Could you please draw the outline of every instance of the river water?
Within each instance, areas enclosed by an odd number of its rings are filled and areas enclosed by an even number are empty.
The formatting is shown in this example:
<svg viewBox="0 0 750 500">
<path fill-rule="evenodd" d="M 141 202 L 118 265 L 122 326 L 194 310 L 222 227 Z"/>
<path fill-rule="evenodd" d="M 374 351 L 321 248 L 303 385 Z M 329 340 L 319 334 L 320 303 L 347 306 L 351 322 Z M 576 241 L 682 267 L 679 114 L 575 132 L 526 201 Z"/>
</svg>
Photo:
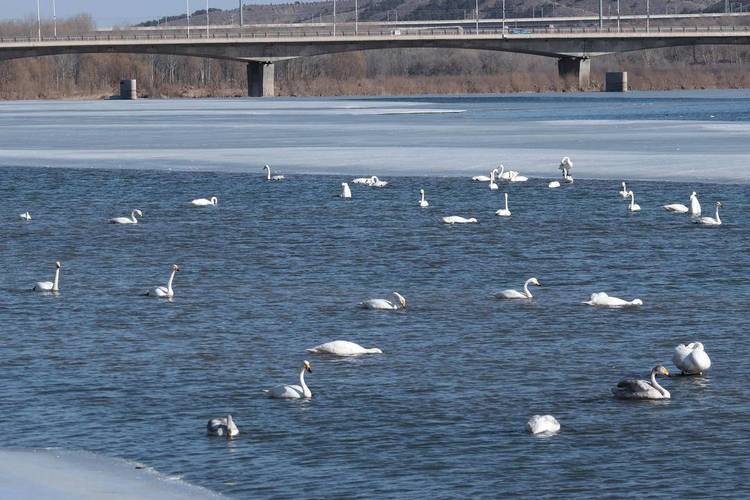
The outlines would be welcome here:
<svg viewBox="0 0 750 500">
<path fill-rule="evenodd" d="M 363 497 L 392 498 L 605 495 L 689 497 L 748 496 L 750 356 L 749 202 L 750 91 L 616 95 L 541 95 L 400 99 L 136 101 L 0 103 L 1 228 L 0 322 L 2 326 L 0 408 L 6 424 L 0 447 L 83 450 L 131 460 L 235 498 Z M 707 377 L 674 377 L 662 382 L 674 399 L 660 402 L 621 402 L 609 391 L 623 375 L 645 377 L 656 363 L 669 367 L 674 345 L 701 340 L 714 363 Z M 664 203 L 683 203 L 697 190 L 706 215 L 722 200 L 722 227 L 705 229 L 659 208 Z M 306 354 L 304 349 L 336 338 L 382 348 L 385 354 L 342 360 Z M 271 401 L 261 390 L 280 383 L 294 383 L 304 358 L 314 367 L 306 379 L 315 397 L 308 401 Z M 487 172 L 500 160 L 532 177 L 528 183 L 504 184 L 494 193 L 468 176 Z M 551 438 L 532 438 L 523 430 L 526 419 L 536 413 L 552 413 L 562 422 L 562 432 Z M 599 310 L 580 304 L 598 290 L 645 303 L 635 310 Z M 405 313 L 359 310 L 358 301 L 387 295 L 397 289 L 410 303 Z M 231 443 L 205 435 L 205 420 L 230 412 L 242 431 Z M 531 302 L 494 300 L 494 291 L 520 287 L 532 275 L 544 282 Z M 341 182 L 373 173 L 391 182 L 384 190 L 354 185 L 351 202 L 337 198 Z M 554 191 L 546 188 L 562 155 L 573 157 L 575 184 Z M 165 283 L 172 262 L 180 264 L 172 303 L 141 296 L 149 287 Z M 52 279 L 55 259 L 62 260 L 61 294 L 49 297 L 29 291 L 36 281 Z M 627 180 L 643 210 L 630 215 L 618 194 L 620 180 Z M 127 214 L 136 207 L 146 215 L 137 226 L 109 225 L 106 219 Z M 439 222 L 443 215 L 477 216 L 480 224 L 450 227 Z M 265 162 L 288 176 L 284 182 L 266 183 L 260 169 Z M 495 217 L 503 192 L 510 193 L 511 218 Z M 218 207 L 192 208 L 190 199 L 217 195 Z M 425 189 L 430 208 L 417 207 L 419 188 Z M 29 209 L 30 223 L 17 216 Z"/>
</svg>

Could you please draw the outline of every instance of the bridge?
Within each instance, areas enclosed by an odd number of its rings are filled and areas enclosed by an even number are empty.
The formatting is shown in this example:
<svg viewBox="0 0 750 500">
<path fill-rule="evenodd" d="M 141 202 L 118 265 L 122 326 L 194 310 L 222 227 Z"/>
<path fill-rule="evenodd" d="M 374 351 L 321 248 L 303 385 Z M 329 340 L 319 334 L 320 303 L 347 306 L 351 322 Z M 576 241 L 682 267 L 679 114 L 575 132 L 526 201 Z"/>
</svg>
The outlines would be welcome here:
<svg viewBox="0 0 750 500">
<path fill-rule="evenodd" d="M 559 76 L 581 89 L 589 87 L 591 58 L 609 54 L 668 47 L 710 45 L 750 45 L 750 28 L 736 26 L 687 27 L 621 28 L 535 28 L 509 29 L 505 27 L 467 30 L 459 26 L 404 28 L 383 30 L 359 29 L 355 32 L 349 24 L 335 31 L 300 25 L 285 30 L 263 31 L 228 31 L 212 34 L 207 31 L 142 33 L 117 32 L 35 39 L 0 38 L 0 60 L 67 54 L 102 53 L 164 54 L 233 60 L 247 63 L 248 95 L 254 97 L 274 96 L 274 63 L 294 58 L 366 50 L 405 48 L 435 48 L 485 50 L 520 53 L 557 58 Z"/>
</svg>

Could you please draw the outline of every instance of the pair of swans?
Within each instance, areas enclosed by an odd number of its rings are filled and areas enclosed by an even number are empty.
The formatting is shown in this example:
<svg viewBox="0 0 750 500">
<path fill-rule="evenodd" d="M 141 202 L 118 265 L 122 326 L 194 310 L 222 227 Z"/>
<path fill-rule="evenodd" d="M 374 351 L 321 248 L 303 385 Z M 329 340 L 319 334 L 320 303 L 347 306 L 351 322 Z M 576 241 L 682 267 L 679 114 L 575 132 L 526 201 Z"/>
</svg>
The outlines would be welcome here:
<svg viewBox="0 0 750 500">
<path fill-rule="evenodd" d="M 239 430 L 230 413 L 226 417 L 221 417 L 210 419 L 207 424 L 207 434 L 213 436 L 225 436 L 229 441 L 235 436 L 239 435 Z"/>
<path fill-rule="evenodd" d="M 191 203 L 194 206 L 217 206 L 218 202 L 218 200 L 216 196 L 214 196 L 209 199 L 205 198 L 201 198 L 192 200 Z"/>
<path fill-rule="evenodd" d="M 419 205 L 421 208 L 425 208 L 429 207 L 429 202 L 426 201 L 425 197 L 425 193 L 423 189 L 420 189 L 420 198 Z"/>
<path fill-rule="evenodd" d="M 340 197 L 344 199 L 351 199 L 352 196 L 350 187 L 349 187 L 348 183 L 344 182 L 342 184 L 341 182 L 342 189 L 342 193 L 341 191 Z"/>
<path fill-rule="evenodd" d="M 701 375 L 711 367 L 711 361 L 701 342 L 692 342 L 686 345 L 681 344 L 676 347 L 672 360 L 674 365 L 679 369 L 683 375 Z"/>
<path fill-rule="evenodd" d="M 560 428 L 559 422 L 553 415 L 533 415 L 526 423 L 526 430 L 533 435 L 537 435 L 541 434 L 546 435 L 551 435 L 559 432 Z"/>
<path fill-rule="evenodd" d="M 719 208 L 724 205 L 718 200 L 715 205 L 716 209 L 715 210 L 715 217 L 702 217 L 693 219 L 694 223 L 706 226 L 717 226 L 722 224 L 719 214 Z"/>
<path fill-rule="evenodd" d="M 570 184 L 574 183 L 574 179 L 569 173 L 573 166 L 572 162 L 569 157 L 563 157 L 560 163 L 559 168 L 562 172 L 563 178 L 562 183 L 566 184 Z M 558 188 L 562 185 L 560 181 L 553 181 L 548 184 L 548 188 Z"/>
<path fill-rule="evenodd" d="M 365 348 L 358 344 L 353 342 L 341 340 L 336 340 L 319 345 L 312 348 L 305 349 L 307 352 L 315 354 L 325 354 L 344 357 L 356 356 L 366 354 L 383 354 L 382 350 L 378 348 Z"/>
<path fill-rule="evenodd" d="M 391 295 L 391 300 L 383 299 L 369 299 L 360 303 L 359 306 L 366 309 L 379 310 L 399 310 L 407 308 L 407 301 L 402 295 L 394 291 Z"/>
<path fill-rule="evenodd" d="M 700 216 L 701 212 L 701 207 L 699 202 L 697 198 L 697 192 L 692 192 L 690 196 L 690 208 L 682 204 L 673 204 L 663 205 L 663 208 L 667 211 L 673 213 L 685 213 L 690 212 L 690 215 L 694 217 Z"/>
<path fill-rule="evenodd" d="M 530 284 L 541 287 L 542 285 L 540 281 L 536 278 L 532 277 L 524 282 L 523 293 L 513 289 L 509 289 L 498 292 L 495 295 L 496 298 L 501 299 L 532 299 L 533 296 L 528 288 Z"/>
<path fill-rule="evenodd" d="M 523 176 L 517 171 L 512 171 L 505 172 L 505 168 L 502 164 L 498 167 L 499 169 L 499 173 L 498 177 L 503 180 L 514 183 L 519 182 L 524 182 L 529 181 L 527 177 Z"/>
<path fill-rule="evenodd" d="M 27 221 L 31 221 L 32 219 L 31 213 L 27 211 L 27 212 L 20 214 L 20 218 L 23 220 Z"/>
<path fill-rule="evenodd" d="M 307 399 L 312 398 L 312 394 L 305 382 L 304 377 L 305 372 L 312 373 L 311 364 L 305 359 L 299 374 L 299 385 L 279 385 L 264 391 L 268 395 L 273 398 L 288 399 Z"/>
<path fill-rule="evenodd" d="M 657 374 L 669 377 L 669 373 L 667 369 L 659 364 L 651 370 L 650 380 L 634 379 L 624 379 L 619 382 L 616 387 L 612 388 L 612 393 L 617 399 L 651 400 L 671 399 L 671 394 L 656 381 Z"/>
<path fill-rule="evenodd" d="M 272 173 L 269 165 L 265 165 L 263 168 L 266 172 L 267 173 L 266 180 L 269 181 L 281 181 L 285 179 L 286 178 L 282 175 L 272 175 Z"/>
<path fill-rule="evenodd" d="M 61 267 L 61 262 L 56 260 L 55 265 L 56 268 L 53 281 L 38 282 L 33 286 L 33 291 L 47 293 L 59 293 L 59 282 Z"/>
<path fill-rule="evenodd" d="M 609 296 L 606 292 L 592 293 L 589 301 L 582 302 L 584 304 L 594 306 L 616 308 L 636 306 L 640 306 L 644 304 L 641 299 L 637 298 L 630 301 L 625 300 L 615 297 Z"/>
<path fill-rule="evenodd" d="M 503 216 L 507 217 L 511 216 L 511 211 L 509 210 L 508 203 L 508 192 L 504 193 L 505 204 L 505 208 L 497 210 L 495 213 L 498 216 Z"/>
<path fill-rule="evenodd" d="M 137 224 L 138 222 L 136 216 L 143 217 L 143 213 L 138 209 L 136 209 L 131 212 L 131 217 L 118 217 L 110 219 L 109 223 L 116 224 Z"/>
<path fill-rule="evenodd" d="M 154 288 L 149 290 L 145 295 L 150 297 L 165 298 L 171 299 L 174 295 L 172 285 L 175 274 L 181 270 L 177 264 L 173 264 L 166 286 L 158 286 Z"/>
<path fill-rule="evenodd" d="M 478 223 L 478 219 L 474 218 L 467 218 L 460 216 L 447 216 L 442 218 L 442 222 L 446 224 L 459 224 Z"/>
</svg>

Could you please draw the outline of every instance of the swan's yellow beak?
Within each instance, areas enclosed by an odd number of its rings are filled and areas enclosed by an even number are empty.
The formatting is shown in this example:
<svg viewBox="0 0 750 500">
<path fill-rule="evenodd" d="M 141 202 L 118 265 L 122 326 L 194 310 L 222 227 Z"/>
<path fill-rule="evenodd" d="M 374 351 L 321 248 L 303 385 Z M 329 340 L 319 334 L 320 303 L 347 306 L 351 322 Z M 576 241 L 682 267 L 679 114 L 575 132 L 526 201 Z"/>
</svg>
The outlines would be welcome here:
<svg viewBox="0 0 750 500">
<path fill-rule="evenodd" d="M 662 374 L 666 376 L 669 376 L 669 373 L 667 369 L 666 368 L 662 368 L 661 373 Z"/>
</svg>

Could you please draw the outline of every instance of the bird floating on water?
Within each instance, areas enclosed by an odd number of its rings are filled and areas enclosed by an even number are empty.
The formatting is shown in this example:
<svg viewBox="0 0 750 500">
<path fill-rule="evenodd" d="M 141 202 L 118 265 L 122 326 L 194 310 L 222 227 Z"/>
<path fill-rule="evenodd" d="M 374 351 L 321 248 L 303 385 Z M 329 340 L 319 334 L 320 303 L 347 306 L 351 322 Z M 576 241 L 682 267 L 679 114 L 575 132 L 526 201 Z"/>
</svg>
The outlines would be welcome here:
<svg viewBox="0 0 750 500">
<path fill-rule="evenodd" d="M 20 214 L 20 218 L 26 221 L 31 221 L 32 219 L 31 213 L 27 211 L 27 212 Z"/>
<path fill-rule="evenodd" d="M 692 342 L 686 345 L 681 344 L 676 347 L 672 360 L 675 366 L 680 369 L 683 375 L 701 375 L 711 367 L 711 361 L 701 342 Z"/>
<path fill-rule="evenodd" d="M 534 298 L 530 291 L 528 287 L 530 285 L 542 286 L 541 282 L 537 278 L 534 277 L 530 278 L 524 283 L 523 292 L 512 289 L 507 289 L 496 293 L 495 297 L 499 299 L 529 299 Z"/>
<path fill-rule="evenodd" d="M 585 304 L 593 306 L 618 308 L 622 307 L 639 306 L 643 305 L 642 299 L 636 298 L 630 301 L 629 301 L 614 297 L 609 296 L 606 292 L 600 292 L 591 294 L 589 301 L 582 302 Z"/>
<path fill-rule="evenodd" d="M 504 209 L 500 209 L 495 212 L 496 215 L 501 216 L 507 217 L 511 216 L 511 211 L 509 210 L 508 203 L 508 192 L 504 193 L 505 207 Z"/>
<path fill-rule="evenodd" d="M 624 379 L 619 382 L 616 387 L 612 388 L 612 392 L 617 399 L 633 399 L 640 400 L 644 399 L 655 400 L 672 398 L 669 392 L 655 381 L 657 375 L 669 376 L 669 372 L 665 367 L 658 365 L 651 370 L 650 381 L 639 379 Z"/>
<path fill-rule="evenodd" d="M 327 354 L 344 357 L 355 356 L 365 354 L 382 354 L 382 350 L 378 348 L 365 348 L 360 345 L 353 342 L 342 340 L 337 340 L 322 344 L 305 350 L 308 352 L 316 354 Z"/>
<path fill-rule="evenodd" d="M 626 183 L 624 182 L 621 183 L 622 188 L 619 192 L 619 194 L 623 199 L 627 199 L 629 195 L 629 191 L 626 186 Z"/>
<path fill-rule="evenodd" d="M 459 224 L 478 223 L 478 220 L 475 218 L 466 218 L 459 216 L 447 216 L 442 218 L 443 223 L 448 224 Z"/>
<path fill-rule="evenodd" d="M 207 434 L 213 436 L 223 436 L 230 440 L 239 434 L 239 430 L 230 414 L 225 417 L 213 418 L 208 421 L 207 426 Z"/>
<path fill-rule="evenodd" d="M 33 288 L 34 291 L 39 292 L 48 292 L 55 293 L 59 292 L 59 281 L 61 269 L 61 262 L 56 260 L 55 265 L 55 272 L 53 281 L 37 282 Z"/>
<path fill-rule="evenodd" d="M 719 216 L 719 208 L 724 205 L 718 200 L 715 205 L 716 207 L 715 216 L 714 218 L 710 217 L 702 217 L 693 219 L 694 223 L 706 226 L 717 226 L 723 224 Z"/>
<path fill-rule="evenodd" d="M 143 213 L 138 209 L 136 209 L 131 212 L 131 217 L 118 217 L 110 219 L 109 222 L 113 224 L 137 224 L 138 222 L 136 216 L 143 217 Z"/>
<path fill-rule="evenodd" d="M 429 207 L 429 202 L 426 202 L 424 189 L 420 189 L 420 198 L 419 205 L 422 209 L 423 208 Z"/>
<path fill-rule="evenodd" d="M 176 273 L 180 271 L 180 267 L 176 264 L 173 264 L 166 286 L 158 286 L 148 291 L 146 295 L 150 297 L 165 298 L 171 298 L 175 295 L 172 287 L 173 280 Z"/>
<path fill-rule="evenodd" d="M 560 431 L 560 425 L 557 419 L 551 415 L 534 415 L 526 422 L 526 428 L 528 432 L 534 435 L 544 434 L 545 435 L 552 435 Z"/>
<path fill-rule="evenodd" d="M 280 385 L 264 391 L 268 395 L 273 398 L 290 399 L 307 399 L 312 398 L 312 394 L 305 382 L 304 377 L 305 372 L 312 373 L 311 364 L 305 359 L 299 374 L 299 385 Z"/>
<path fill-rule="evenodd" d="M 360 303 L 359 306 L 366 309 L 387 310 L 396 310 L 405 309 L 407 306 L 407 301 L 402 295 L 394 291 L 391 295 L 391 300 L 383 299 L 369 299 Z"/>
<path fill-rule="evenodd" d="M 286 178 L 282 175 L 272 175 L 271 169 L 269 165 L 266 165 L 262 168 L 266 171 L 267 175 L 266 180 L 269 181 L 281 181 L 285 179 Z"/>
<path fill-rule="evenodd" d="M 631 212 L 636 212 L 641 210 L 641 209 L 640 205 L 636 204 L 634 201 L 635 196 L 633 191 L 632 190 L 627 194 L 630 198 L 630 203 L 627 209 Z"/>
<path fill-rule="evenodd" d="M 216 206 L 218 203 L 218 199 L 215 195 L 209 199 L 205 198 L 201 198 L 192 200 L 191 203 L 194 206 Z"/>
</svg>

